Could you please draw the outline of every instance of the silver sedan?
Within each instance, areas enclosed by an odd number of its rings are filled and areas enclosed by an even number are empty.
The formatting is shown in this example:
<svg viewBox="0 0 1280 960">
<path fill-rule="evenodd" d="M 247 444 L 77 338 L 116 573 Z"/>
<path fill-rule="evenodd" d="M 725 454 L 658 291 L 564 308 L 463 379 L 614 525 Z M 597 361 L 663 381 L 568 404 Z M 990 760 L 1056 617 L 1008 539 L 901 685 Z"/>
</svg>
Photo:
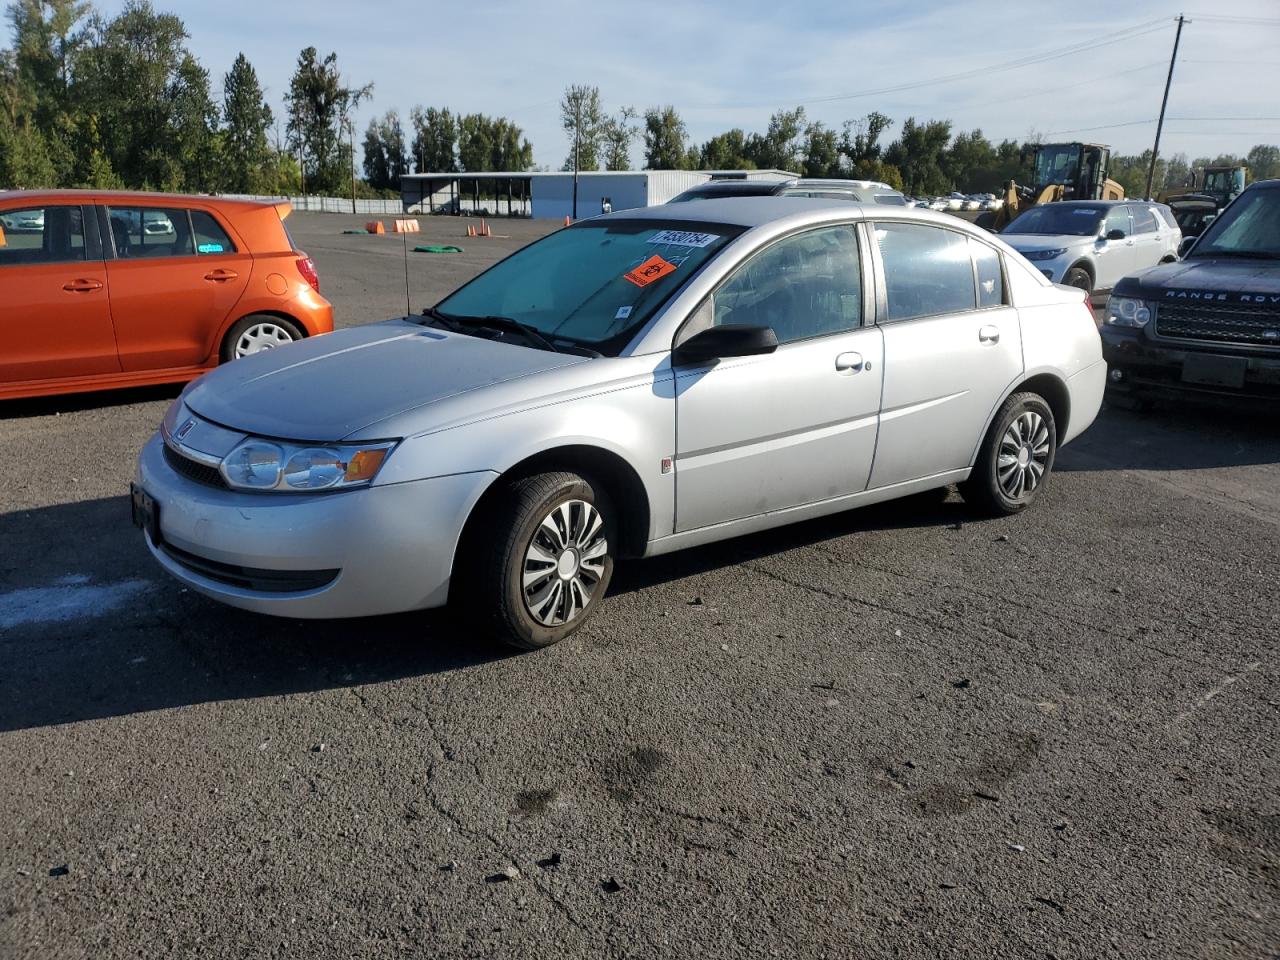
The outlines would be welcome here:
<svg viewBox="0 0 1280 960">
<path fill-rule="evenodd" d="M 366 325 L 253 356 L 212 371 L 186 389 L 140 454 L 131 503 L 152 554 L 169 573 L 208 596 L 248 610 L 293 617 L 352 617 L 454 604 L 489 632 L 521 648 L 543 647 L 574 633 L 601 604 L 617 559 L 651 556 L 957 483 L 975 510 L 1012 515 L 1034 503 L 1050 477 L 1057 448 L 1086 430 L 1100 407 L 1106 372 L 1094 319 L 1079 290 L 1052 285 L 1002 241 L 955 218 L 913 209 L 797 199 L 745 198 L 631 210 L 580 222 L 523 248 L 419 315 Z"/>
</svg>

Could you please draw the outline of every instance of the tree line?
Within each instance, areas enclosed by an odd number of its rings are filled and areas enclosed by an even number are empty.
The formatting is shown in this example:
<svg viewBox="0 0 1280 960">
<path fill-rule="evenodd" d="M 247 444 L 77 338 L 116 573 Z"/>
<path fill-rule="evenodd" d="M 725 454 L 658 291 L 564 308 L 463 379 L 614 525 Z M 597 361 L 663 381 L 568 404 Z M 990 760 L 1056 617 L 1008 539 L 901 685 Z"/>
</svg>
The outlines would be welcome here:
<svg viewBox="0 0 1280 960">
<path fill-rule="evenodd" d="M 6 9 L 13 45 L 0 51 L 0 188 L 88 187 L 217 193 L 373 193 L 398 187 L 399 176 L 411 169 L 529 169 L 533 148 L 511 120 L 413 108 L 413 143 L 407 149 L 402 125 L 394 110 L 371 122 L 363 140 L 364 179 L 356 183 L 351 172 L 356 155 L 355 110 L 372 97 L 373 84 L 352 84 L 339 68 L 337 55 L 308 47 L 300 52 L 278 115 L 269 105 L 254 66 L 240 53 L 221 80 L 221 97 L 215 96 L 213 78 L 187 46 L 190 36 L 180 16 L 158 10 L 147 0 L 129 0 L 117 16 L 107 17 L 83 0 L 15 0 Z"/>
<path fill-rule="evenodd" d="M 336 54 L 302 49 L 276 115 L 252 65 L 241 53 L 222 77 L 219 97 L 210 73 L 188 48 L 189 32 L 179 16 L 156 10 L 149 0 L 129 0 L 117 16 L 106 17 L 84 0 L 15 0 L 6 7 L 13 45 L 0 51 L 0 187 L 89 187 L 237 193 L 374 193 L 398 190 L 400 177 L 410 172 L 457 173 L 533 169 L 533 149 L 520 127 L 508 118 L 456 113 L 445 107 L 412 107 L 406 124 L 395 109 L 371 119 L 357 148 L 354 113 L 372 98 L 373 85 L 352 83 L 340 70 Z M 648 169 L 781 169 L 809 176 L 881 180 L 912 195 L 996 191 L 1010 178 L 1026 184 L 1037 136 L 992 142 L 980 130 L 954 131 L 950 121 L 905 119 L 890 140 L 896 122 L 876 110 L 833 128 L 807 117 L 803 107 L 774 112 L 763 131 L 727 130 L 696 144 L 673 105 L 605 109 L 598 87 L 576 84 L 566 89 L 560 107 L 561 123 L 571 145 L 562 169 L 630 170 L 637 145 Z M 1212 163 L 1248 162 L 1255 179 L 1280 176 L 1280 147 L 1260 143 L 1242 157 L 1171 157 L 1158 163 L 1154 190 L 1182 187 L 1192 169 Z M 1145 193 L 1149 151 L 1135 156 L 1113 156 L 1111 174 L 1134 197 Z M 352 170 L 359 158 L 365 178 L 355 183 Z"/>
</svg>

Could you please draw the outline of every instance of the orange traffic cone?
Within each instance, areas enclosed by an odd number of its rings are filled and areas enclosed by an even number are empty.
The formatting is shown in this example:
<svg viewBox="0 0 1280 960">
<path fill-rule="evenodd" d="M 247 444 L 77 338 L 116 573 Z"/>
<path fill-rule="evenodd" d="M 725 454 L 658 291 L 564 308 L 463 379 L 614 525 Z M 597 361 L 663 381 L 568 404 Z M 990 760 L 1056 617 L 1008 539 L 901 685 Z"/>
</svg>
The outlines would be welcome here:
<svg viewBox="0 0 1280 960">
<path fill-rule="evenodd" d="M 564 219 L 564 226 L 571 226 L 571 219 L 569 215 L 566 215 Z"/>
<path fill-rule="evenodd" d="M 472 224 L 467 227 L 466 237 L 475 237 L 476 235 L 475 228 Z"/>
</svg>

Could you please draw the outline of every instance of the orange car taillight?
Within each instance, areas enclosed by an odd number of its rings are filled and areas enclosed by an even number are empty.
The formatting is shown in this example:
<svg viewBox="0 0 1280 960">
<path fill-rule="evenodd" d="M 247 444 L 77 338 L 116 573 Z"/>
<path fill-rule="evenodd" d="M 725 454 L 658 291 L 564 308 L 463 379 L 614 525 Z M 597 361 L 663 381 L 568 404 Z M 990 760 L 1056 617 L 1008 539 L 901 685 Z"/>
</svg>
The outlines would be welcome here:
<svg viewBox="0 0 1280 960">
<path fill-rule="evenodd" d="M 318 275 L 315 264 L 312 258 L 308 257 L 301 257 L 296 262 L 297 268 L 300 274 L 313 288 L 317 292 L 319 292 L 319 282 Z"/>
</svg>

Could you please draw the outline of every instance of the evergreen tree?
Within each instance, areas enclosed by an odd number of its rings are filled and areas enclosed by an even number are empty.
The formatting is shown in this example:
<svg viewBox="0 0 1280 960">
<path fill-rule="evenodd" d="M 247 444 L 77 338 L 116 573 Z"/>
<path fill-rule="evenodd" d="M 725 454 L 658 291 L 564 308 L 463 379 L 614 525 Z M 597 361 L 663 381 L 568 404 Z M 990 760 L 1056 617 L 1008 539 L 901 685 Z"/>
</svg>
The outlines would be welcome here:
<svg viewBox="0 0 1280 960">
<path fill-rule="evenodd" d="M 225 120 L 223 139 L 223 152 L 225 160 L 225 190 L 234 193 L 262 193 L 275 189 L 275 173 L 272 162 L 272 152 L 268 139 L 268 131 L 273 121 L 273 114 L 266 102 L 255 69 L 241 52 L 224 78 L 223 116 Z"/>
</svg>

